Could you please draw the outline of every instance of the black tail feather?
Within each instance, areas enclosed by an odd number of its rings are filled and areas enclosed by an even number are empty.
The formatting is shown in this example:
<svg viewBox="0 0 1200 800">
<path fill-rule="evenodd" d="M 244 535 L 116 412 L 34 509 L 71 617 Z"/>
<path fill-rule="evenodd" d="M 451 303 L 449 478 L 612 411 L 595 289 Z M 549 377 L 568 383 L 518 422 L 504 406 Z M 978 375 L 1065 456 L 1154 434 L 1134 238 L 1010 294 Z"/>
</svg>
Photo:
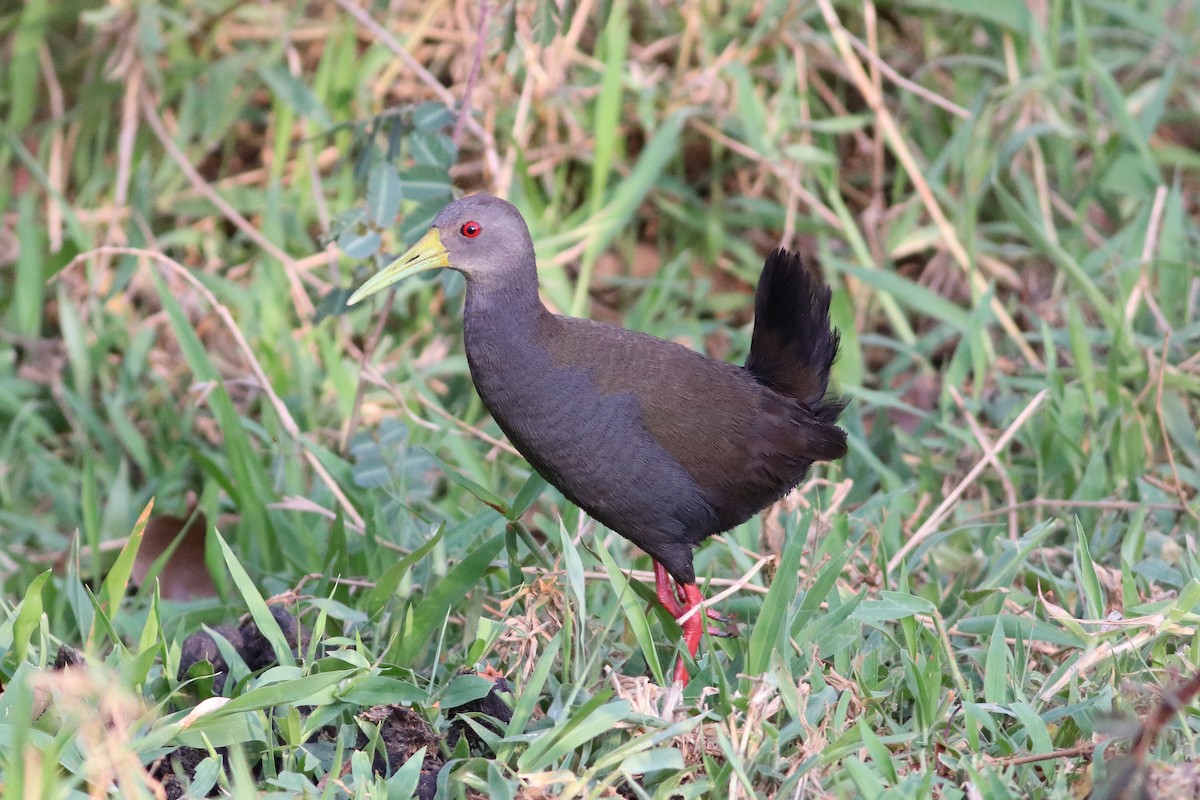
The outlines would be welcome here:
<svg viewBox="0 0 1200 800">
<path fill-rule="evenodd" d="M 824 400 L 832 366 L 837 357 L 840 340 L 839 333 L 831 327 L 829 317 L 831 291 L 819 279 L 805 257 L 777 248 L 768 256 L 756 291 L 754 328 L 750 350 L 745 367 L 758 381 L 809 406 L 817 418 L 833 424 L 846 404 L 843 399 Z"/>
</svg>

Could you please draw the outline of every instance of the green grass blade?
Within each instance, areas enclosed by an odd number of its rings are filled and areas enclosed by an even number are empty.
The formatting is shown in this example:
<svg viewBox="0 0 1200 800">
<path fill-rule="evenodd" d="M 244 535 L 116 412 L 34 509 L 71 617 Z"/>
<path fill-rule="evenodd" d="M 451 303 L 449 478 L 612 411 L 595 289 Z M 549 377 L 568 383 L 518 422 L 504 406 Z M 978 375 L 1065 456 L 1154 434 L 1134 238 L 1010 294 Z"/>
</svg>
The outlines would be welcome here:
<svg viewBox="0 0 1200 800">
<path fill-rule="evenodd" d="M 293 666 L 295 662 L 292 645 L 287 639 L 255 584 L 220 532 L 213 530 L 227 568 L 230 572 L 235 585 L 242 597 L 252 618 L 262 634 L 270 643 L 279 663 L 284 666 Z"/>
<path fill-rule="evenodd" d="M 812 521 L 812 511 L 806 509 L 790 528 L 773 580 L 752 630 L 747 648 L 747 673 L 758 675 L 769 668 L 772 651 L 784 652 L 782 646 L 784 632 L 787 628 L 788 614 L 797 595 L 800 562 L 806 539 L 805 533 Z"/>
<path fill-rule="evenodd" d="M 631 587 L 625 576 L 600 538 L 596 537 L 594 545 L 616 594 L 620 601 L 625 618 L 654 677 L 660 686 L 667 684 L 662 666 L 659 661 L 648 619 L 641 601 Z"/>
<path fill-rule="evenodd" d="M 400 663 L 409 664 L 417 660 L 421 653 L 426 652 L 429 644 L 436 632 L 440 631 L 446 616 L 459 600 L 479 586 L 491 563 L 503 549 L 505 538 L 503 534 L 497 534 L 482 543 L 452 569 L 413 607 L 413 626 L 406 631 L 399 648 Z"/>
</svg>

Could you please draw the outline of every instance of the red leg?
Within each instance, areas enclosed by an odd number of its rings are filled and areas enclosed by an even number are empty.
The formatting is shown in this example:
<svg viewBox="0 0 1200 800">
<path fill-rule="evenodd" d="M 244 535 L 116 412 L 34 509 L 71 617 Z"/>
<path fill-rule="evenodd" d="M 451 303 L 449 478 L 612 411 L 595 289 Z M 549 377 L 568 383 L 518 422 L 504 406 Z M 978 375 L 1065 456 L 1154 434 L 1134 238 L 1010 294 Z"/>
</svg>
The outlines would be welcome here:
<svg viewBox="0 0 1200 800">
<path fill-rule="evenodd" d="M 682 615 L 683 610 L 674 595 L 671 584 L 671 579 L 665 568 L 658 562 L 654 560 L 654 566 L 656 585 L 656 594 L 659 601 L 670 614 L 676 618 Z"/>
<path fill-rule="evenodd" d="M 702 607 L 700 611 L 682 623 L 684 640 L 690 654 L 694 659 L 697 654 L 704 626 L 705 611 Z M 684 613 L 698 606 L 702 606 L 703 599 L 698 587 L 694 584 L 684 584 L 679 587 L 685 595 Z M 689 677 L 684 659 L 681 657 L 677 662 L 675 672 L 675 680 L 686 686 Z"/>
<path fill-rule="evenodd" d="M 672 589 L 672 580 L 665 568 L 655 560 L 654 565 L 656 588 L 656 594 L 660 603 L 676 620 L 685 613 L 689 600 L 684 586 L 676 585 Z M 722 615 L 714 609 L 706 608 L 705 614 L 708 618 L 718 622 L 729 622 L 730 619 Z M 715 629 L 710 629 L 710 633 L 715 636 L 729 637 L 728 633 Z"/>
<path fill-rule="evenodd" d="M 697 585 L 674 582 L 664 566 L 654 560 L 656 592 L 657 598 L 664 608 L 677 620 L 693 608 L 703 605 L 703 598 Z M 729 622 L 713 609 L 704 608 L 682 623 L 684 640 L 689 652 L 694 659 L 698 650 L 706 619 L 711 619 L 721 622 Z M 675 668 L 675 680 L 687 685 L 688 677 L 685 661 L 680 657 Z M 727 637 L 737 634 L 709 626 L 709 633 L 714 636 Z"/>
</svg>

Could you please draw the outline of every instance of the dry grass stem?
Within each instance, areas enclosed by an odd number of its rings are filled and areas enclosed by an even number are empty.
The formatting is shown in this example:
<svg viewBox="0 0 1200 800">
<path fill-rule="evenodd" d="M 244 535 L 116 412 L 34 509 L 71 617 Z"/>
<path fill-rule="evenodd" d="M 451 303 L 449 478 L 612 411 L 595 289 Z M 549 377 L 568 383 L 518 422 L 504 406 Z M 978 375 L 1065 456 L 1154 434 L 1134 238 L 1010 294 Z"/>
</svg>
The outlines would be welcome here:
<svg viewBox="0 0 1200 800">
<path fill-rule="evenodd" d="M 1035 395 L 1013 422 L 997 440 L 993 446 L 985 450 L 984 456 L 947 496 L 918 530 L 897 552 L 888 562 L 887 571 L 890 575 L 902 563 L 905 557 L 923 542 L 925 538 L 933 534 L 961 496 L 989 464 L 991 459 L 1002 450 L 1038 408 L 1048 395 L 1048 390 L 1043 389 Z"/>
</svg>

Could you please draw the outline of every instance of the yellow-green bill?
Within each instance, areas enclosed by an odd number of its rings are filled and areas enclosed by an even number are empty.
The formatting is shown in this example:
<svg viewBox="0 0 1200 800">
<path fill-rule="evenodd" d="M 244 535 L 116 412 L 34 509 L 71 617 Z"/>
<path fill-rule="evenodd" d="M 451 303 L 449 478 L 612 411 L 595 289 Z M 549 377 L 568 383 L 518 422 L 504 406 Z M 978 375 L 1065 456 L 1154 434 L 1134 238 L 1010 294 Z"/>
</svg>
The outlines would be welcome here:
<svg viewBox="0 0 1200 800">
<path fill-rule="evenodd" d="M 346 304 L 353 305 L 387 287 L 411 275 L 423 271 L 447 267 L 449 263 L 447 251 L 440 241 L 440 235 L 437 228 L 431 228 L 428 232 L 401 256 L 375 274 L 353 293 Z"/>
</svg>

